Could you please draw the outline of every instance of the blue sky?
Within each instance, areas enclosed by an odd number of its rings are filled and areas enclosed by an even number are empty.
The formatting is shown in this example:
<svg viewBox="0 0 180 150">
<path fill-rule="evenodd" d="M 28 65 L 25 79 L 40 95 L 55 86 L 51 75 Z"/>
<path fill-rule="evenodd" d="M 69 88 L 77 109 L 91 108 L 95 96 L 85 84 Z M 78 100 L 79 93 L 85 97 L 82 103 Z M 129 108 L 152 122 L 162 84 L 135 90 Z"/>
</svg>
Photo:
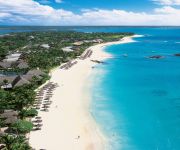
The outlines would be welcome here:
<svg viewBox="0 0 180 150">
<path fill-rule="evenodd" d="M 0 25 L 180 25 L 180 0 L 5 0 L 0 0 Z"/>
<path fill-rule="evenodd" d="M 41 3 L 42 4 L 47 4 L 53 7 L 54 8 L 63 8 L 67 10 L 70 10 L 74 12 L 78 12 L 82 9 L 90 9 L 94 8 L 109 9 L 121 9 L 129 11 L 136 11 L 134 12 L 143 11 L 148 11 L 153 10 L 151 9 L 157 5 L 153 2 L 149 0 L 67 0 L 67 1 L 65 0 L 60 3 L 58 3 L 53 0 L 36 0 L 36 1 Z"/>
</svg>

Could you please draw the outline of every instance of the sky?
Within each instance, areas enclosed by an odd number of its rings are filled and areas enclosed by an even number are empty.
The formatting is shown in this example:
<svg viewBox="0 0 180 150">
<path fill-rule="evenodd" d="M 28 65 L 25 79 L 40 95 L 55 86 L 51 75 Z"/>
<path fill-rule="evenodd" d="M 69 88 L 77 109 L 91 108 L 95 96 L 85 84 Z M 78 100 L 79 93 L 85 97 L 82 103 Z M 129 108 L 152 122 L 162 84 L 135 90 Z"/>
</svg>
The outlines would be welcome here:
<svg viewBox="0 0 180 150">
<path fill-rule="evenodd" d="M 158 26 L 165 25 L 180 26 L 180 0 L 0 0 L 0 25 L 25 25 L 58 26 L 63 26 L 84 25 L 88 26 L 101 25 L 99 26 L 108 25 L 141 25 L 145 26 L 158 25 Z"/>
</svg>

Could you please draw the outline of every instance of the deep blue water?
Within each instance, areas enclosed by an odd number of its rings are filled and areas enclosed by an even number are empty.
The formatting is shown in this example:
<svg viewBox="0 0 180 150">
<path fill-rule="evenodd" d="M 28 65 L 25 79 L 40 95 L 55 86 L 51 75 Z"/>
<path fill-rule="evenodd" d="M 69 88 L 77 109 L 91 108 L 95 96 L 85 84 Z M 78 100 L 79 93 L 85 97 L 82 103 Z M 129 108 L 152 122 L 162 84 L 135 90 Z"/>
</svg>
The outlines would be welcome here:
<svg viewBox="0 0 180 150">
<path fill-rule="evenodd" d="M 149 27 L 87 27 L 54 27 L 24 28 L 19 27 L 18 29 L 0 29 L 0 33 L 18 32 L 22 32 L 54 30 L 58 31 L 65 30 L 73 30 L 85 32 L 132 32 L 146 36 L 134 39 L 137 42 L 119 45 L 113 45 L 106 48 L 106 51 L 112 54 L 114 58 L 106 60 L 107 65 L 97 65 L 92 79 L 93 80 L 92 93 L 93 100 L 92 105 L 92 113 L 95 119 L 100 125 L 101 128 L 109 139 L 109 150 L 180 150 L 180 58 L 172 55 L 176 53 L 180 53 L 180 27 L 161 27 L 157 28 Z M 145 58 L 152 55 L 162 55 L 166 58 L 155 60 Z M 128 54 L 128 57 L 123 57 L 122 54 Z"/>
</svg>

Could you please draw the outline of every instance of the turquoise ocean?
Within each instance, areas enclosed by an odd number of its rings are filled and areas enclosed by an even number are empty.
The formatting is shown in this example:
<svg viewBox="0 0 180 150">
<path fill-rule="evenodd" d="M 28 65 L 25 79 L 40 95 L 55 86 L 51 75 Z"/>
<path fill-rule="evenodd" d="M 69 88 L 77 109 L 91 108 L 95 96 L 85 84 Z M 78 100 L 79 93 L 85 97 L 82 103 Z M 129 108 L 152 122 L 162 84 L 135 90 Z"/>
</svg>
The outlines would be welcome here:
<svg viewBox="0 0 180 150">
<path fill-rule="evenodd" d="M 99 125 L 101 129 L 109 140 L 109 150 L 180 150 L 180 58 L 172 55 L 176 53 L 180 53 L 180 27 L 98 27 L 33 27 L 29 28 L 19 27 L 0 27 L 0 33 L 5 34 L 12 32 L 24 32 L 54 30 L 52 31 L 71 30 L 86 32 L 133 32 L 144 36 L 139 38 L 134 38 L 135 42 L 131 43 L 116 45 L 112 45 L 105 48 L 105 51 L 113 55 L 113 58 L 107 59 L 105 64 L 98 65 L 93 69 L 95 70 L 91 78 L 94 84 L 91 87 L 92 98 L 93 100 L 91 104 L 91 112 L 96 121 Z M 154 55 L 161 55 L 165 57 L 161 59 L 148 59 L 147 56 L 151 56 Z M 127 54 L 129 57 L 123 57 L 123 54 Z"/>
</svg>

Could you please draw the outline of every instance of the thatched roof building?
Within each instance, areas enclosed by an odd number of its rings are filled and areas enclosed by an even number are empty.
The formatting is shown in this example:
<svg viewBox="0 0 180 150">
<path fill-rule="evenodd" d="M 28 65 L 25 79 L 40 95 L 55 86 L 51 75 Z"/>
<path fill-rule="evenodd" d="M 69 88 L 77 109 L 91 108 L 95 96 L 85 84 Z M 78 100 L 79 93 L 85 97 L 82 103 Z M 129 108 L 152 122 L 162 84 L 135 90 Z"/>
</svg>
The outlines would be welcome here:
<svg viewBox="0 0 180 150">
<path fill-rule="evenodd" d="M 30 84 L 34 76 L 35 77 L 36 77 L 40 79 L 43 77 L 41 76 L 46 74 L 43 71 L 39 70 L 31 70 L 29 71 L 24 75 L 6 76 L 0 76 L 0 84 L 2 89 L 10 89 L 14 87 L 18 87 L 23 85 L 26 84 Z"/>
<path fill-rule="evenodd" d="M 12 84 L 14 80 L 15 80 L 17 76 L 0 76 L 0 84 L 2 89 L 9 89 L 13 88 L 13 85 Z"/>
<path fill-rule="evenodd" d="M 0 118 L 3 119 L 4 119 L 5 124 L 12 124 L 16 122 L 18 118 L 18 112 L 13 110 L 5 110 L 4 112 L 0 114 Z"/>
<path fill-rule="evenodd" d="M 29 68 L 29 66 L 26 62 L 22 61 L 21 62 L 20 61 L 16 67 L 20 69 L 25 69 Z"/>
<path fill-rule="evenodd" d="M 13 88 L 14 87 L 18 87 L 23 85 L 26 84 L 30 84 L 30 81 L 29 81 L 25 78 L 24 77 L 19 75 L 19 77 L 18 75 L 12 83 Z"/>
<path fill-rule="evenodd" d="M 38 69 L 33 69 L 35 70 L 31 70 L 26 73 L 26 75 L 40 76 L 44 75 L 46 74 L 42 71 Z"/>
<path fill-rule="evenodd" d="M 10 62 L 0 62 L 0 69 L 10 69 L 12 65 L 12 63 Z"/>
</svg>

